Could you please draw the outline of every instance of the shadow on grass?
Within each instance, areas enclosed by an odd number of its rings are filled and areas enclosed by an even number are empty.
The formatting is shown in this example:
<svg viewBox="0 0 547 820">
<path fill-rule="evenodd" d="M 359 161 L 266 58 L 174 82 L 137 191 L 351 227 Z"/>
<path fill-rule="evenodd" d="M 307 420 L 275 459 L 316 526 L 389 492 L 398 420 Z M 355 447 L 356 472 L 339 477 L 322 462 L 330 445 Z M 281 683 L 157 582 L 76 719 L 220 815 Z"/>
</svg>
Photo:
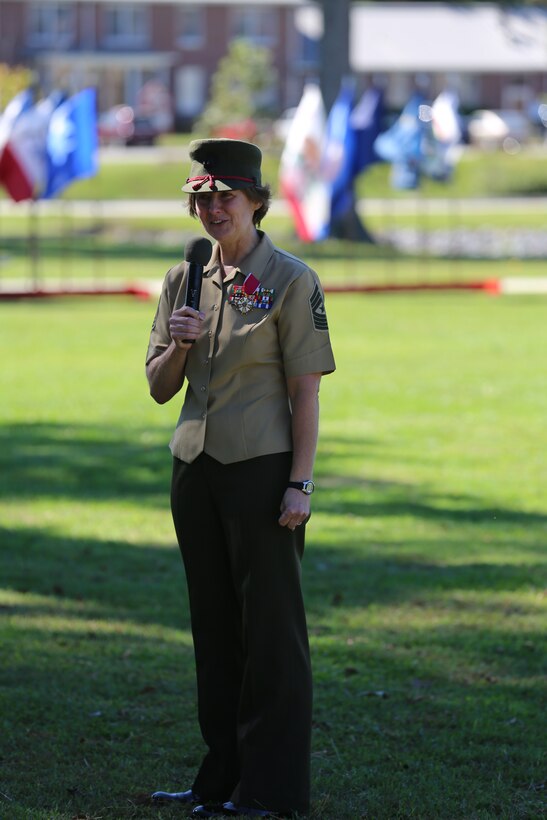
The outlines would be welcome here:
<svg viewBox="0 0 547 820">
<path fill-rule="evenodd" d="M 347 475 L 345 467 L 339 464 L 345 475 L 326 479 L 314 502 L 314 512 L 324 528 L 333 527 L 333 543 L 325 546 L 325 537 L 314 517 L 309 529 L 307 558 L 319 569 L 312 573 L 322 591 L 316 600 L 330 602 L 324 594 L 338 577 L 349 579 L 348 591 L 337 589 L 347 606 L 361 606 L 449 589 L 510 590 L 535 584 L 541 571 L 540 552 L 543 548 L 547 514 L 491 506 L 474 496 L 437 495 L 416 485 L 369 480 Z M 94 425 L 37 423 L 4 425 L 0 430 L 0 499 L 13 501 L 59 499 L 76 502 L 118 500 L 145 508 L 164 510 L 167 518 L 171 461 L 167 446 L 170 428 L 153 430 Z M 26 525 L 18 530 L 3 529 L 3 578 L 17 578 L 18 589 L 54 595 L 56 586 L 74 600 L 85 600 L 89 595 L 106 606 L 112 585 L 121 585 L 116 600 L 125 601 L 137 620 L 145 620 L 150 591 L 165 584 L 160 594 L 167 614 L 171 573 L 180 569 L 177 547 L 163 548 L 155 544 L 134 546 L 109 537 L 107 528 L 101 541 L 85 535 L 74 537 Z M 392 541 L 384 531 L 363 541 L 363 529 L 356 530 L 350 523 L 376 520 L 402 519 L 419 525 L 419 533 L 410 525 L 413 536 Z M 516 563 L 513 557 L 524 549 L 529 557 L 538 553 L 538 560 Z M 480 560 L 481 548 L 498 555 L 495 564 Z M 341 441 L 325 439 L 326 453 Z M 363 452 L 375 446 L 373 442 L 359 442 Z M 157 623 L 175 626 L 166 614 Z M 113 618 L 118 605 L 102 614 Z M 510 561 L 503 562 L 502 548 Z M 318 474 L 324 470 L 319 457 Z"/>
<path fill-rule="evenodd" d="M 330 541 L 312 519 L 304 567 L 316 685 L 312 816 L 324 820 L 372 816 L 381 820 L 414 817 L 424 820 L 537 817 L 539 802 L 541 633 L 527 619 L 533 608 L 512 595 L 540 587 L 540 559 L 512 563 L 516 551 L 540 545 L 547 516 L 510 509 L 493 510 L 478 497 L 437 498 L 417 487 L 345 476 L 326 483 L 315 504 L 319 522 L 341 515 L 342 522 Z M 129 544 L 118 538 L 58 533 L 53 527 L 24 524 L 0 530 L 0 575 L 6 598 L 1 611 L 4 658 L 1 666 L 3 791 L 10 817 L 139 819 L 180 815 L 171 809 L 152 809 L 146 795 L 156 787 L 187 787 L 202 751 L 195 719 L 192 652 L 183 572 L 177 545 Z M 7 501 L 63 498 L 72 501 L 118 498 L 149 508 L 166 505 L 171 462 L 165 445 L 170 431 L 45 424 L 6 426 L 0 430 L 0 497 Z M 397 540 L 389 526 L 368 539 L 343 521 L 410 518 L 417 533 Z M 496 562 L 481 558 L 481 544 Z M 325 439 L 326 452 L 341 443 Z"/>
<path fill-rule="evenodd" d="M 44 260 L 77 256 L 83 259 L 109 259 L 113 260 L 148 259 L 152 262 L 165 260 L 165 270 L 183 258 L 182 244 L 196 234 L 197 228 L 182 230 L 161 230 L 129 228 L 120 225 L 118 232 L 106 231 L 101 227 L 65 236 L 48 233 L 40 237 L 31 248 L 28 237 L 4 236 L 1 242 L 1 254 L 16 258 L 28 258 L 31 251 Z M 480 278 L 482 265 L 490 269 L 493 261 L 506 261 L 514 258 L 514 252 L 497 248 L 495 257 L 482 254 L 472 254 L 467 247 L 436 251 L 430 248 L 427 232 L 419 231 L 421 239 L 417 241 L 415 248 L 400 249 L 387 237 L 379 237 L 373 244 L 331 239 L 324 243 L 306 244 L 300 242 L 291 234 L 279 234 L 274 230 L 269 233 L 272 241 L 294 255 L 307 261 L 312 267 L 325 263 L 337 261 L 342 264 L 374 262 L 420 262 L 431 267 L 436 262 L 472 262 L 476 271 L 476 278 Z M 540 249 L 534 254 L 527 253 L 526 262 L 543 261 L 546 255 Z M 366 269 L 356 268 L 359 273 L 366 273 Z"/>
<path fill-rule="evenodd" d="M 172 433 L 172 426 L 149 428 L 37 422 L 0 425 L 0 498 L 64 497 L 80 500 L 110 498 L 136 499 L 141 504 L 154 504 L 168 492 L 171 472 L 171 460 L 167 445 Z M 383 457 L 374 441 L 349 442 L 339 438 L 323 436 L 316 474 L 325 477 L 321 492 L 314 499 L 314 510 L 321 513 L 363 517 L 389 517 L 404 516 L 456 525 L 460 523 L 489 523 L 500 529 L 505 525 L 521 525 L 531 533 L 547 525 L 547 514 L 492 506 L 476 496 L 437 494 L 418 485 L 374 480 L 348 474 L 343 458 L 334 454 L 345 445 L 353 458 L 364 456 L 374 447 L 376 459 Z M 393 456 L 386 453 L 385 460 Z"/>
<path fill-rule="evenodd" d="M 91 236 L 75 236 L 70 238 L 58 237 L 49 235 L 40 239 L 35 245 L 35 251 L 44 259 L 61 257 L 76 254 L 83 258 L 92 258 L 104 256 L 116 259 L 129 259 L 137 257 L 141 259 L 167 259 L 171 260 L 181 258 L 180 233 L 178 246 L 175 242 L 168 244 L 151 240 L 145 246 L 129 240 L 113 241 L 96 240 Z M 2 252 L 17 257 L 27 258 L 29 254 L 29 237 L 3 237 L 2 242 Z"/>
<path fill-rule="evenodd" d="M 90 499 L 113 498 L 138 499 L 141 504 L 154 504 L 168 492 L 171 472 L 171 462 L 167 445 L 172 432 L 171 428 L 136 429 L 129 426 L 125 429 L 98 425 L 38 423 L 7 424 L 0 427 L 0 498 L 28 498 L 50 496 L 85 500 Z"/>
<path fill-rule="evenodd" d="M 534 817 L 539 805 L 541 731 L 537 717 L 541 712 L 541 634 L 539 628 L 516 629 L 515 621 L 527 608 L 502 601 L 494 627 L 479 606 L 479 621 L 464 627 L 457 619 L 478 607 L 473 600 L 450 598 L 445 592 L 497 593 L 529 588 L 537 579 L 535 566 L 468 564 L 453 569 L 396 558 L 363 557 L 349 560 L 344 549 L 318 547 L 313 541 L 304 561 L 315 678 L 315 721 L 312 765 L 314 802 L 312 816 L 321 820 L 340 820 L 364 816 L 363 805 L 370 806 L 370 816 L 384 820 L 416 816 L 421 820 Z M 171 817 L 173 811 L 152 809 L 146 796 L 157 787 L 188 787 L 202 752 L 195 715 L 193 662 L 182 568 L 176 549 L 64 537 L 28 527 L 25 531 L 2 530 L 0 575 L 14 594 L 2 608 L 2 641 L 6 656 L 0 674 L 3 703 L 3 790 L 20 809 L 38 818 L 38 807 L 47 809 L 44 817 L 134 818 Z M 413 607 L 425 625 L 390 623 L 390 605 Z M 444 592 L 445 623 L 427 622 L 427 612 Z M 381 604 L 387 615 L 368 624 L 369 615 Z M 33 789 L 27 788 L 25 773 L 33 778 Z"/>
</svg>

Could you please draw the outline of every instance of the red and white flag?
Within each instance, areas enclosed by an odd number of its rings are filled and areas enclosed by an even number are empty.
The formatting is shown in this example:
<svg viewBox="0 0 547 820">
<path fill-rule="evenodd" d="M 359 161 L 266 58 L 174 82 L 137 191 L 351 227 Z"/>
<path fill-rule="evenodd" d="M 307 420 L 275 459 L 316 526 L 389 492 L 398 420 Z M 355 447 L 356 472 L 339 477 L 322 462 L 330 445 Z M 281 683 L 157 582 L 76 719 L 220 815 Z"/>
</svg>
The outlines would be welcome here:
<svg viewBox="0 0 547 820">
<path fill-rule="evenodd" d="M 328 235 L 330 220 L 330 187 L 324 175 L 322 166 L 325 137 L 326 115 L 321 92 L 318 85 L 311 83 L 305 86 L 303 94 L 290 127 L 280 162 L 280 188 L 290 207 L 293 217 L 297 234 L 302 241 L 311 242 L 323 239 Z"/>
<path fill-rule="evenodd" d="M 17 116 L 4 120 L 9 108 L 5 112 L 0 125 L 0 182 L 6 189 L 13 200 L 18 201 L 37 198 L 47 183 L 47 155 L 46 150 L 48 127 L 51 116 L 59 100 L 53 95 L 36 104 L 19 112 Z"/>
</svg>

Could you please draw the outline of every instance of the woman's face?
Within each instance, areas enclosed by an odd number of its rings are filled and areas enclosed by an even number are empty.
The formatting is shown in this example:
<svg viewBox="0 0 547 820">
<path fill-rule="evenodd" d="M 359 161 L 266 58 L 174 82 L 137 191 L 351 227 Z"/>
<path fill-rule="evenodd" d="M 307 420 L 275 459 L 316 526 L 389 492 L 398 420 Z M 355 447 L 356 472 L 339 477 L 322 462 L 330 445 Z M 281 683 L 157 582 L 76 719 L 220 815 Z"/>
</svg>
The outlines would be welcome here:
<svg viewBox="0 0 547 820">
<path fill-rule="evenodd" d="M 256 229 L 253 222 L 253 216 L 256 210 L 260 208 L 260 203 L 252 202 L 243 190 L 228 191 L 205 193 L 197 193 L 195 202 L 197 214 L 204 228 L 210 236 L 220 243 L 233 243 L 247 239 L 250 233 L 254 233 Z"/>
</svg>

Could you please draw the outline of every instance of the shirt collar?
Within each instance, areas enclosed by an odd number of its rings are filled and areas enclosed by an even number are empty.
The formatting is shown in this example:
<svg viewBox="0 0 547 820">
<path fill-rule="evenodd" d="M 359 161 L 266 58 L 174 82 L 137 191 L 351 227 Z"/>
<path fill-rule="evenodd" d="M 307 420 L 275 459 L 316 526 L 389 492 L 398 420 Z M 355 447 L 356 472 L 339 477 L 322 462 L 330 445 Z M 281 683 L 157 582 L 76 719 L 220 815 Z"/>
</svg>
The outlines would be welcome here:
<svg viewBox="0 0 547 820">
<path fill-rule="evenodd" d="M 234 279 L 238 276 L 245 278 L 249 273 L 253 273 L 259 281 L 271 257 L 274 250 L 273 244 L 265 232 L 258 230 L 259 242 L 253 250 L 242 260 L 241 264 L 235 271 Z M 204 276 L 211 277 L 216 284 L 221 284 L 220 265 L 219 259 L 220 249 L 218 243 L 215 243 L 210 261 L 204 269 Z"/>
<path fill-rule="evenodd" d="M 255 247 L 242 262 L 239 269 L 245 278 L 250 272 L 255 275 L 257 279 L 261 280 L 265 269 L 273 253 L 274 249 L 273 245 L 267 234 L 259 230 L 259 242 Z"/>
<path fill-rule="evenodd" d="M 228 282 L 234 281 L 238 277 L 243 280 L 249 273 L 253 273 L 259 281 L 274 251 L 274 246 L 269 236 L 262 231 L 258 231 L 259 239 L 258 245 L 242 260 L 241 264 L 235 270 L 234 275 L 224 280 Z M 220 249 L 217 242 L 213 247 L 213 251 L 209 262 L 203 271 L 203 275 L 213 280 L 217 285 L 222 286 L 222 278 L 220 274 L 220 260 L 219 262 Z"/>
</svg>

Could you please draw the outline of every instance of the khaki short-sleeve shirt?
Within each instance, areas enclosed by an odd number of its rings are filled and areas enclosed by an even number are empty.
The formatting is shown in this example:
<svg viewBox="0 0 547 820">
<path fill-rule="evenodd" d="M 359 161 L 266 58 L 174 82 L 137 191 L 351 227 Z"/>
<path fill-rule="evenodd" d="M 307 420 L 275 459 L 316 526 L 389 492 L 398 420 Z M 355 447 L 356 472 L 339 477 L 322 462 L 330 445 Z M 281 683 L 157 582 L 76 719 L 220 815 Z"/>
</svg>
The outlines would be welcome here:
<svg viewBox="0 0 547 820">
<path fill-rule="evenodd" d="M 275 247 L 262 232 L 259 244 L 232 274 L 222 279 L 216 245 L 203 277 L 200 308 L 205 315 L 202 333 L 188 353 L 185 371 L 187 386 L 184 402 L 170 446 L 173 456 L 190 463 L 203 451 L 223 463 L 229 463 L 268 454 L 292 450 L 291 418 L 286 379 L 290 377 L 315 373 L 327 374 L 335 370 L 321 285 L 316 274 L 299 259 Z M 182 263 L 169 270 L 165 278 L 149 342 L 147 363 L 170 346 L 169 319 L 173 311 L 185 305 L 187 265 Z M 233 299 L 235 286 L 241 286 L 251 272 L 264 290 L 263 307 L 254 307 L 247 312 L 241 310 Z"/>
</svg>

